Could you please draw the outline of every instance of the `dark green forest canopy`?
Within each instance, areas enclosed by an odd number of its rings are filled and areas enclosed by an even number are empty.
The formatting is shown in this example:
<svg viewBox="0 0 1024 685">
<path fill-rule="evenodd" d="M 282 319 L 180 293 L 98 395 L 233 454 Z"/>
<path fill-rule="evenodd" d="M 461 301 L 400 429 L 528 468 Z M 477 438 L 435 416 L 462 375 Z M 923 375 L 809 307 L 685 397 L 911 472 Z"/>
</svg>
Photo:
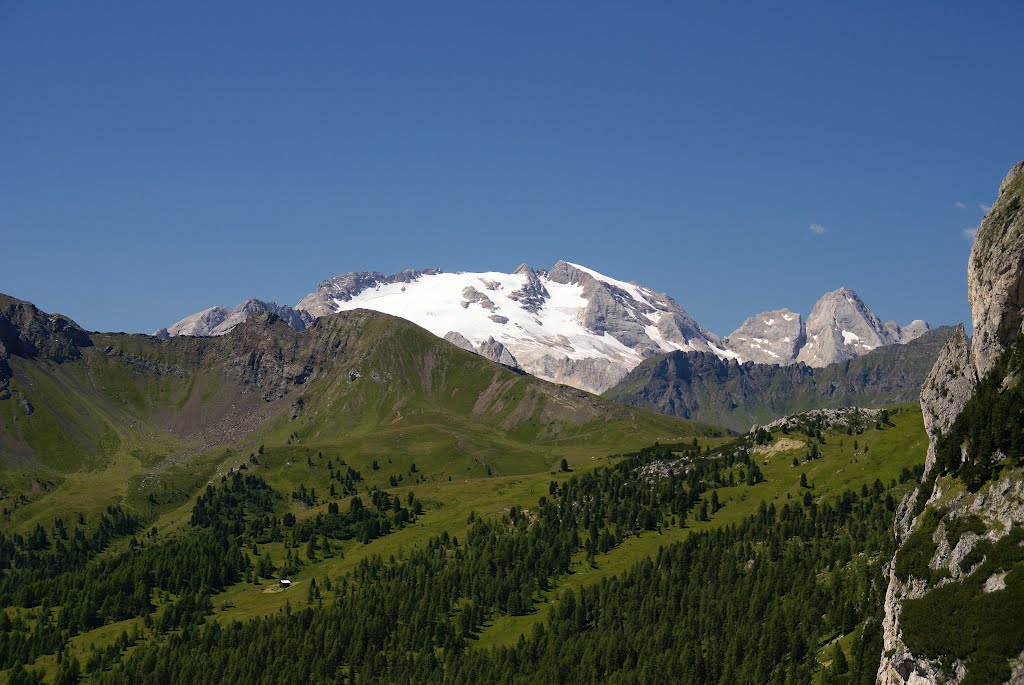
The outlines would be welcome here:
<svg viewBox="0 0 1024 685">
<path fill-rule="evenodd" d="M 881 565 L 892 556 L 891 524 L 896 502 L 914 473 L 832 498 L 817 498 L 812 484 L 777 505 L 761 504 L 748 519 L 688 536 L 620 574 L 574 591 L 560 585 L 577 563 L 594 565 L 629 538 L 715 519 L 742 495 L 758 498 L 764 477 L 757 451 L 775 440 L 765 431 L 710 448 L 696 442 L 652 446 L 600 468 L 562 475 L 531 508 L 510 507 L 499 518 L 472 515 L 460 540 L 445 532 L 393 556 L 364 557 L 347 573 L 309 578 L 278 613 L 244 622 L 214 619 L 213 596 L 231 586 L 289 577 L 310 563 L 339 553 L 345 540 L 368 542 L 432 514 L 411 491 L 399 496 L 376 487 L 297 520 L 292 511 L 315 493 L 300 483 L 289 493 L 277 491 L 251 469 L 233 470 L 196 497 L 187 526 L 171 537 L 160 536 L 116 507 L 98 521 L 81 519 L 24 536 L 0 535 L 0 598 L 17 613 L 0 627 L 0 652 L 12 678 L 32 680 L 39 656 L 57 654 L 56 682 L 75 682 L 76 672 L 110 683 L 187 682 L 646 682 L 661 672 L 677 682 L 870 682 L 880 649 L 881 605 L 885 587 Z M 519 642 L 486 649 L 475 647 L 480 633 L 498 617 L 534 615 L 536 619 Z M 81 663 L 69 653 L 69 639 L 127 619 L 135 626 L 89 650 Z M 820 426 L 796 424 L 785 438 L 816 447 L 827 440 Z M 283 544 L 284 554 L 273 559 L 265 547 Z M 859 428 L 886 436 L 886 425 Z M 833 653 L 842 637 L 841 660 Z"/>
</svg>

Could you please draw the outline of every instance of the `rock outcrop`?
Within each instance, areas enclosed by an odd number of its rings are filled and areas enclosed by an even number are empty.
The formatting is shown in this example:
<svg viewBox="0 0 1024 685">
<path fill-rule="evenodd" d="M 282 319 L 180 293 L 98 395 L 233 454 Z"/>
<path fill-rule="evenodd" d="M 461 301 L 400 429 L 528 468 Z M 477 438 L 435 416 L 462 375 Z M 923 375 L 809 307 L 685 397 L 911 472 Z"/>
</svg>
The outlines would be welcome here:
<svg viewBox="0 0 1024 685">
<path fill-rule="evenodd" d="M 11 376 L 10 357 L 14 356 L 29 359 L 40 358 L 57 363 L 81 358 L 81 348 L 93 345 L 89 335 L 73 321 L 59 314 L 46 314 L 30 303 L 5 295 L 0 295 L 0 399 L 10 398 L 11 394 L 8 385 Z"/>
<path fill-rule="evenodd" d="M 523 274 L 526 278 L 524 285 L 510 295 L 511 299 L 520 303 L 525 310 L 535 314 L 541 309 L 546 301 L 551 297 L 541 278 L 545 274 L 533 269 L 525 263 L 514 269 L 513 274 Z"/>
<path fill-rule="evenodd" d="M 456 331 L 450 331 L 444 336 L 445 340 L 467 351 L 478 354 L 490 360 L 513 369 L 522 369 L 513 354 L 501 343 L 490 337 L 478 346 L 474 346 L 472 342 L 460 333 Z"/>
<path fill-rule="evenodd" d="M 464 350 L 476 353 L 477 351 L 474 345 L 463 335 L 457 331 L 450 331 L 442 337 L 443 339 L 451 343 Z"/>
<path fill-rule="evenodd" d="M 979 228 L 968 264 L 968 298 L 972 308 L 974 335 L 973 358 L 976 372 L 980 377 L 989 370 L 998 356 L 1022 329 L 1024 318 L 1024 213 L 1024 160 L 1014 166 L 1000 185 L 998 198 Z"/>
<path fill-rule="evenodd" d="M 948 430 L 970 397 L 977 382 L 977 377 L 971 357 L 970 349 L 963 325 L 959 324 L 942 349 L 922 387 L 920 400 L 926 431 L 929 437 L 929 447 L 926 459 L 925 473 L 930 472 L 935 460 L 935 438 L 944 431 Z"/>
<path fill-rule="evenodd" d="M 501 342 L 497 341 L 492 337 L 488 337 L 488 339 L 481 344 L 478 349 L 479 354 L 490 360 L 508 367 L 516 369 L 520 368 L 516 359 L 506 347 Z"/>
<path fill-rule="evenodd" d="M 88 334 L 72 320 L 60 314 L 47 314 L 28 302 L 0 294 L 0 343 L 10 355 L 28 358 L 40 357 L 58 363 L 79 358 L 81 354 L 80 348 L 92 345 Z"/>
<path fill-rule="evenodd" d="M 943 348 L 922 389 L 921 403 L 929 442 L 925 476 L 921 485 L 901 503 L 894 530 L 899 547 L 890 569 L 883 626 L 884 649 L 877 675 L 878 685 L 925 685 L 962 682 L 972 665 L 961 661 L 944 663 L 915 654 L 906 645 L 902 618 L 905 602 L 924 597 L 939 584 L 961 582 L 973 571 L 959 564 L 980 540 L 998 541 L 1024 523 L 1024 474 L 1018 472 L 985 485 L 979 492 L 946 497 L 933 476 L 938 438 L 952 426 L 974 393 L 978 381 L 992 369 L 996 360 L 1022 331 L 1024 305 L 1024 213 L 1020 212 L 1024 197 L 1024 161 L 1015 165 L 1001 184 L 997 201 L 981 224 L 968 263 L 968 295 L 972 308 L 974 338 L 969 345 L 961 325 Z M 930 539 L 936 547 L 928 568 L 949 576 L 944 580 L 898 577 L 897 562 L 907 538 L 924 525 L 923 516 L 912 517 L 912 504 L 920 495 L 928 498 L 928 512 L 940 521 Z M 946 524 L 971 514 L 981 523 L 981 533 L 966 533 L 953 542 L 946 538 Z M 1010 683 L 1022 682 L 1019 656 L 1009 662 Z M 986 588 L 998 586 L 998 579 L 986 578 Z M 961 608 L 949 606 L 949 613 Z M 993 624 L 991 630 L 1004 629 Z"/>
</svg>

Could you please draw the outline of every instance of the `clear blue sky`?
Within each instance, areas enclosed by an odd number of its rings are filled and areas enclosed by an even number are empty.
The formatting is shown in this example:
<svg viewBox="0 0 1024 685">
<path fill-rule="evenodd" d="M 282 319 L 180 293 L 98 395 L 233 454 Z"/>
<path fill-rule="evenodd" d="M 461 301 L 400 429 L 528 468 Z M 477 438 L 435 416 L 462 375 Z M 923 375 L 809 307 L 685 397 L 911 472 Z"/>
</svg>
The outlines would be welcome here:
<svg viewBox="0 0 1024 685">
<path fill-rule="evenodd" d="M 436 266 L 449 270 L 510 270 L 523 261 L 548 268 L 559 257 L 669 292 L 707 328 L 724 335 L 755 311 L 784 306 L 806 313 L 824 291 L 850 285 L 884 319 L 954 322 L 969 318 L 966 296 L 967 229 L 976 224 L 1009 166 L 1024 155 L 1023 2 L 832 2 L 508 3 L 0 2 L 0 290 L 70 316 L 89 329 L 150 331 L 213 303 L 233 305 L 250 295 L 292 304 L 324 278 L 347 271 Z"/>
</svg>

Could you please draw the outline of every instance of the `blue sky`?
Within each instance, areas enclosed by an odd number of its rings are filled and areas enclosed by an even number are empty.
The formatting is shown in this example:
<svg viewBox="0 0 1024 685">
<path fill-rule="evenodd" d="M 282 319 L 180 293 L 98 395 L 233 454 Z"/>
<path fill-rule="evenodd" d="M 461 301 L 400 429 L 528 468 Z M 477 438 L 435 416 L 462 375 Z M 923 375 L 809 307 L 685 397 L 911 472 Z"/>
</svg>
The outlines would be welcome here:
<svg viewBox="0 0 1024 685">
<path fill-rule="evenodd" d="M 745 3 L 240 3 L 0 3 L 0 290 L 68 315 L 89 329 L 151 331 L 205 306 L 237 303 L 250 295 L 292 304 L 324 278 L 347 271 L 436 266 L 449 270 L 510 270 L 523 261 L 544 268 L 561 258 L 671 293 L 703 326 L 724 335 L 755 311 L 785 306 L 807 313 L 821 293 L 844 285 L 854 288 L 882 318 L 947 323 L 969 319 L 965 282 L 969 228 L 976 225 L 1006 170 L 1024 154 L 1021 27 L 1024 3 L 1012 2 Z"/>
</svg>

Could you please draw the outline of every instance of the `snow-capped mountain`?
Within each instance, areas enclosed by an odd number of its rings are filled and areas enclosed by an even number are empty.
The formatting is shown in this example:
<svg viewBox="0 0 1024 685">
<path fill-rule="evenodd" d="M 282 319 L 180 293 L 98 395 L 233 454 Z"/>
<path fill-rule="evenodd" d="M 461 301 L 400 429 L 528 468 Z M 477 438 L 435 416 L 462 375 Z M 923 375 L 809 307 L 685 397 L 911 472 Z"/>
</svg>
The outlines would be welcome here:
<svg viewBox="0 0 1024 685">
<path fill-rule="evenodd" d="M 632 283 L 612 279 L 580 265 L 559 261 L 548 271 L 534 269 L 524 264 L 512 272 L 446 273 L 436 269 L 402 272 L 389 277 L 376 273 L 352 273 L 322 282 L 316 291 L 299 302 L 298 308 L 316 315 L 359 308 L 372 309 L 405 318 L 458 345 L 510 366 L 517 366 L 538 377 L 595 392 L 609 388 L 647 356 L 675 350 L 716 350 L 718 338 L 701 328 L 671 297 Z"/>
<path fill-rule="evenodd" d="M 438 269 L 406 270 L 390 276 L 374 272 L 352 272 L 321 282 L 316 291 L 302 299 L 291 312 L 298 312 L 299 319 L 285 317 L 294 327 L 305 326 L 305 319 L 358 308 L 375 310 L 407 319 L 459 346 L 544 379 L 598 393 L 610 387 L 643 359 L 656 354 L 677 350 L 703 350 L 729 357 L 736 356 L 720 347 L 717 337 L 700 327 L 671 297 L 642 286 L 610 278 L 580 265 L 559 261 L 548 272 L 523 264 L 513 272 L 447 273 Z M 239 309 L 210 308 L 166 328 L 167 335 L 220 335 L 244 320 Z M 265 311 L 278 312 L 266 303 Z"/>
<path fill-rule="evenodd" d="M 771 364 L 783 364 L 802 362 L 812 367 L 823 367 L 833 363 L 854 358 L 881 346 L 906 343 L 931 330 L 927 322 L 916 320 L 903 327 L 891 321 L 883 324 L 854 291 L 848 288 L 841 288 L 823 295 L 814 306 L 805 323 L 800 315 L 787 309 L 765 312 L 749 318 L 735 331 L 723 340 L 723 344 L 745 360 Z"/>
<path fill-rule="evenodd" d="M 806 325 L 807 341 L 796 359 L 812 366 L 824 366 L 835 362 L 853 358 L 881 346 L 907 342 L 930 329 L 926 322 L 916 321 L 908 326 L 906 336 L 895 322 L 884 323 L 869 309 L 855 292 L 848 288 L 841 288 L 825 295 L 817 302 L 808 317 Z"/>
<path fill-rule="evenodd" d="M 391 275 L 374 272 L 352 272 L 324 281 L 293 308 L 251 299 L 234 308 L 214 307 L 188 317 L 161 331 L 157 335 L 222 335 L 254 313 L 272 312 L 300 331 L 319 316 L 360 308 L 383 312 L 407 319 L 460 347 L 544 379 L 595 392 L 604 392 L 647 357 L 671 351 L 705 351 L 724 359 L 774 364 L 804 363 L 817 367 L 858 356 L 879 346 L 908 341 L 930 329 L 920 320 L 902 328 L 892 322 L 883 325 L 851 289 L 840 289 L 821 297 L 806 321 L 787 308 L 763 313 L 748 319 L 724 341 L 704 329 L 669 296 L 631 282 L 614 279 L 577 264 L 559 261 L 548 271 L 523 264 L 512 272 L 444 272 L 439 269 L 407 270 Z"/>
</svg>

